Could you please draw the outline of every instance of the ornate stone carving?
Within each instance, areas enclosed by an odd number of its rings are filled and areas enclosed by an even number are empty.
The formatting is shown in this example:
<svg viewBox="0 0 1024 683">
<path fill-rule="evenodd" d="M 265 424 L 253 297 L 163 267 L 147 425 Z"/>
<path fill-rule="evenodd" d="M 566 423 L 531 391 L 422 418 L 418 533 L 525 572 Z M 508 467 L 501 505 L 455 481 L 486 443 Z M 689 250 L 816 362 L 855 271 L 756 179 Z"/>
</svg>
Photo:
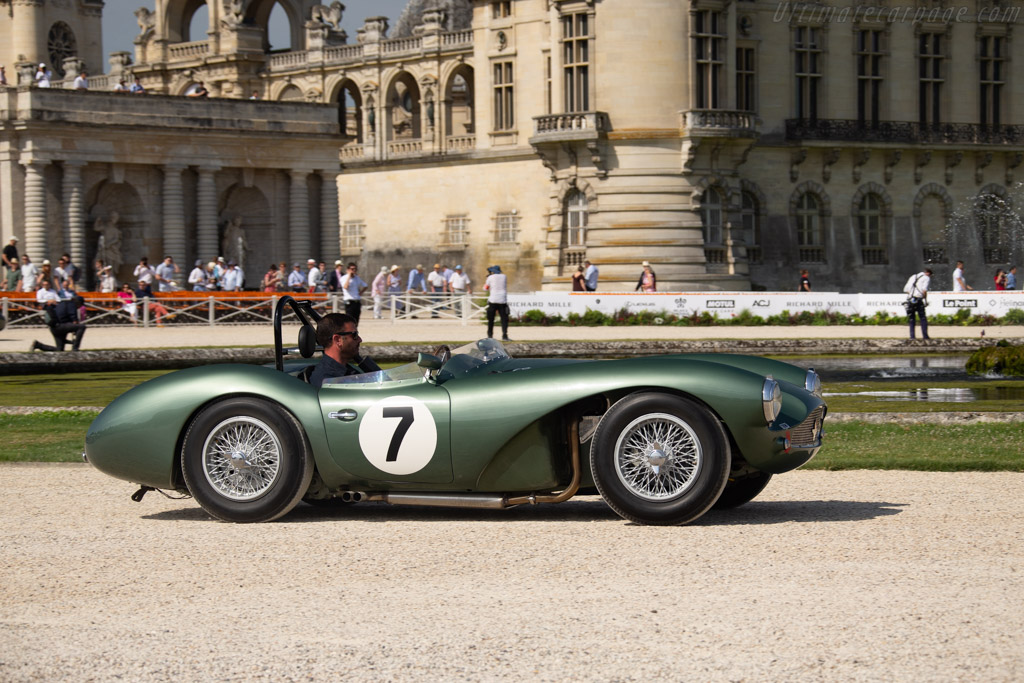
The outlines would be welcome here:
<svg viewBox="0 0 1024 683">
<path fill-rule="evenodd" d="M 963 158 L 963 151 L 956 151 L 946 153 L 945 176 L 945 182 L 947 185 L 951 185 L 953 181 L 953 169 L 960 164 Z"/>
<path fill-rule="evenodd" d="M 799 177 L 799 166 L 806 160 L 808 153 L 807 148 L 798 148 L 791 151 L 790 166 L 790 178 L 791 182 L 796 182 Z"/>
<path fill-rule="evenodd" d="M 341 28 L 342 16 L 346 6 L 336 0 L 329 5 L 314 5 L 311 10 L 311 21 L 318 22 L 327 25 L 337 30 Z"/>
<path fill-rule="evenodd" d="M 852 173 L 853 182 L 858 183 L 861 181 L 862 169 L 870 158 L 871 154 L 871 149 L 862 149 L 855 152 L 854 163 Z"/>
<path fill-rule="evenodd" d="M 990 151 L 983 151 L 975 153 L 975 182 L 980 185 L 984 179 L 984 168 L 991 164 L 993 157 L 993 153 Z"/>
<path fill-rule="evenodd" d="M 885 168 L 883 173 L 884 181 L 887 185 L 893 180 L 893 172 L 895 165 L 897 165 L 901 159 L 902 155 L 902 150 L 890 150 L 885 157 Z"/>
<path fill-rule="evenodd" d="M 832 171 L 832 167 L 839 159 L 842 152 L 842 148 L 831 148 L 823 153 L 822 180 L 826 183 L 830 182 Z"/>
<path fill-rule="evenodd" d="M 914 177 L 915 183 L 920 183 L 923 176 L 923 168 L 930 163 L 932 156 L 932 150 L 926 150 L 916 154 L 915 161 Z"/>
</svg>

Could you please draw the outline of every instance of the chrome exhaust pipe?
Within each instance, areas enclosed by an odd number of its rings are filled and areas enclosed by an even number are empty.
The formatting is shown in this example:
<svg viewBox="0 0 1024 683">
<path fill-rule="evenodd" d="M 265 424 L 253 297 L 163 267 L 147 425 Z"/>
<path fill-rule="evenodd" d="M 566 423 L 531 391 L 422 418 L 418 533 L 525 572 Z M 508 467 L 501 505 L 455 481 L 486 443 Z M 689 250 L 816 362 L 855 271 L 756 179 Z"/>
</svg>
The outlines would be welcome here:
<svg viewBox="0 0 1024 683">
<path fill-rule="evenodd" d="M 339 496 L 343 502 L 350 503 L 357 503 L 363 501 L 367 495 L 359 491 L 343 491 Z"/>
<path fill-rule="evenodd" d="M 368 494 L 363 500 L 382 502 L 394 505 L 415 505 L 454 508 L 493 509 L 503 509 L 509 506 L 505 496 L 492 495 L 409 493 L 394 493 Z"/>
</svg>

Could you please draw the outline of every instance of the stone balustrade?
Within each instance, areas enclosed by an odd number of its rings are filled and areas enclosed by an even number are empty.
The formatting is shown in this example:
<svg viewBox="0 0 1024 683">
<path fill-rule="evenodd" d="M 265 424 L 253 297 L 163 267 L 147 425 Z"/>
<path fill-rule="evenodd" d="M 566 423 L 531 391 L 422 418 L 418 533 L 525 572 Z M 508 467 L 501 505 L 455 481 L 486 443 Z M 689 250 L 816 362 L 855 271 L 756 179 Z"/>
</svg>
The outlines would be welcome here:
<svg viewBox="0 0 1024 683">
<path fill-rule="evenodd" d="M 475 148 L 476 142 L 476 135 L 464 135 L 462 136 L 448 136 L 446 139 L 446 150 L 449 152 L 462 152 L 469 151 Z"/>
<path fill-rule="evenodd" d="M 419 139 L 406 139 L 408 140 L 389 141 L 387 147 L 389 157 L 404 156 L 418 154 L 423 151 L 423 142 Z"/>
<path fill-rule="evenodd" d="M 308 54 L 306 51 L 290 51 L 270 55 L 269 65 L 272 70 L 279 69 L 302 67 L 306 65 Z"/>
<path fill-rule="evenodd" d="M 207 40 L 175 44 L 168 47 L 168 55 L 169 61 L 177 61 L 193 59 L 206 56 L 211 52 L 210 42 Z"/>
<path fill-rule="evenodd" d="M 443 48 L 471 47 L 473 40 L 473 29 L 446 33 L 442 35 L 442 44 Z"/>
<path fill-rule="evenodd" d="M 756 116 L 750 112 L 731 110 L 715 110 L 701 109 L 683 111 L 683 126 L 688 136 L 743 137 L 757 137 L 757 132 L 756 128 L 757 122 Z"/>
<path fill-rule="evenodd" d="M 354 45 L 338 46 L 325 49 L 324 54 L 325 63 L 331 64 L 357 62 L 363 60 L 363 45 L 358 44 Z"/>
<path fill-rule="evenodd" d="M 392 55 L 398 53 L 402 53 L 418 51 L 422 49 L 422 37 L 410 37 L 408 38 L 402 38 L 386 40 L 381 42 L 381 53 L 387 55 Z"/>
</svg>

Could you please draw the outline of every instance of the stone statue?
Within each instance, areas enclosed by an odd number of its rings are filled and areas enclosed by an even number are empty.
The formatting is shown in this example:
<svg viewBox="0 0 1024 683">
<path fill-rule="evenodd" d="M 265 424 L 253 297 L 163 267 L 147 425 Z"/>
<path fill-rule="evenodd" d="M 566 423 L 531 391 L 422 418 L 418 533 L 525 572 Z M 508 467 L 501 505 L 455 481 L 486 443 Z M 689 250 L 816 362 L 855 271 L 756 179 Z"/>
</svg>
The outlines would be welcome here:
<svg viewBox="0 0 1024 683">
<path fill-rule="evenodd" d="M 146 7 L 139 7 L 134 13 L 140 28 L 140 35 L 144 36 L 153 31 L 155 27 L 156 16 L 155 13 Z"/>
<path fill-rule="evenodd" d="M 242 24 L 244 19 L 244 0 L 224 0 L 224 14 L 223 23 L 229 27 L 236 27 Z"/>
<path fill-rule="evenodd" d="M 242 215 L 236 215 L 228 221 L 225 227 L 221 245 L 223 255 L 230 260 L 235 259 L 239 265 L 243 264 L 245 260 L 245 254 L 249 251 L 246 239 L 245 230 L 241 227 L 242 219 Z"/>
<path fill-rule="evenodd" d="M 94 229 L 100 236 L 99 244 L 96 257 L 111 267 L 112 272 L 116 273 L 122 265 L 121 246 L 121 233 L 118 227 L 119 215 L 117 211 L 111 211 L 106 218 L 97 218 L 94 224 Z"/>
<path fill-rule="evenodd" d="M 311 20 L 328 25 L 335 29 L 340 29 L 343 13 L 346 7 L 341 3 L 335 0 L 330 6 L 324 5 L 316 5 L 312 7 L 311 14 Z"/>
</svg>

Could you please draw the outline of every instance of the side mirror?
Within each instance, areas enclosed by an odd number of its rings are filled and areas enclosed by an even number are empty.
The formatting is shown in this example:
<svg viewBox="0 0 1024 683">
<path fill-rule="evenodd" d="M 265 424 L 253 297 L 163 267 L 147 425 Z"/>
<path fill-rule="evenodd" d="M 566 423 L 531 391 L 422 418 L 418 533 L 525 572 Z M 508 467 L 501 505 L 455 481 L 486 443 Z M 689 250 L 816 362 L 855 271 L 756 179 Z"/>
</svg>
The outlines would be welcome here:
<svg viewBox="0 0 1024 683">
<path fill-rule="evenodd" d="M 423 352 L 417 354 L 417 366 L 429 370 L 439 370 L 443 364 L 442 360 L 437 356 Z"/>
</svg>

